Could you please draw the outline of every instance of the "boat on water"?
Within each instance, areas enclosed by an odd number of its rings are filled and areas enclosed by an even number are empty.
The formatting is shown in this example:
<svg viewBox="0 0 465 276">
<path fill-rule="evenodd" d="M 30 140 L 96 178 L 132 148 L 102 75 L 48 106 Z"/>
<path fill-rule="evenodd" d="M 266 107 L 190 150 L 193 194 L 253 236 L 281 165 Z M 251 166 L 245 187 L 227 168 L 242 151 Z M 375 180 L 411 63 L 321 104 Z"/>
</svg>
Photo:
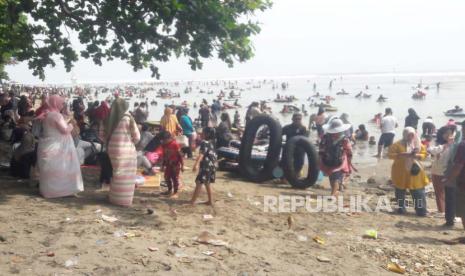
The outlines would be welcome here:
<svg viewBox="0 0 465 276">
<path fill-rule="evenodd" d="M 465 112 L 463 111 L 459 111 L 461 112 L 444 112 L 445 115 L 449 117 L 465 117 Z"/>
</svg>

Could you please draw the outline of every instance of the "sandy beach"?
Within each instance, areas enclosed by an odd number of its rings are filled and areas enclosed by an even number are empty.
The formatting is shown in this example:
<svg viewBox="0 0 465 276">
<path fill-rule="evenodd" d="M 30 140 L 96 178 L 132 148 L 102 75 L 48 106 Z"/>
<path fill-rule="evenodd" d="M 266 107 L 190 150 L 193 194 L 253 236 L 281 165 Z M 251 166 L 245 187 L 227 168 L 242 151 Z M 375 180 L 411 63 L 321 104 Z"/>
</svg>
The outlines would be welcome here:
<svg viewBox="0 0 465 276">
<path fill-rule="evenodd" d="M 417 218 L 410 209 L 410 215 L 402 216 L 385 213 L 308 213 L 303 208 L 292 214 L 263 212 L 263 196 L 284 195 L 316 196 L 329 194 L 327 180 L 307 190 L 294 190 L 288 185 L 271 182 L 263 184 L 250 183 L 227 173 L 219 172 L 214 188 L 215 202 L 213 207 L 202 205 L 191 207 L 188 203 L 193 187 L 193 173 L 188 169 L 183 175 L 184 188 L 179 199 L 172 200 L 158 195 L 159 191 L 149 192 L 137 192 L 134 205 L 128 209 L 110 205 L 107 200 L 107 192 L 97 190 L 98 171 L 84 169 L 85 191 L 78 196 L 49 200 L 39 196 L 37 188 L 31 188 L 29 183 L 8 177 L 5 170 L 1 170 L 0 183 L 0 274 L 5 275 L 147 275 L 281 275 L 285 274 L 304 275 L 391 275 L 386 266 L 390 263 L 397 263 L 406 269 L 407 275 L 464 275 L 465 245 L 447 245 L 443 241 L 463 236 L 463 230 L 457 225 L 452 229 L 442 229 L 443 218 Z M 361 168 L 348 183 L 344 196 L 360 194 L 393 198 L 392 187 L 387 185 L 390 161 L 384 160 L 376 167 Z M 367 229 L 378 230 L 378 239 L 363 238 Z M 2 162 L 7 160 L 7 147 L 2 144 Z M 104 221 L 103 215 L 118 218 L 115 222 Z M 432 198 L 428 203 L 431 210 L 436 209 Z M 153 214 L 148 214 L 148 208 L 155 210 Z M 192 168 L 192 162 L 188 161 L 187 166 Z M 292 222 L 289 227 L 289 215 Z"/>
</svg>

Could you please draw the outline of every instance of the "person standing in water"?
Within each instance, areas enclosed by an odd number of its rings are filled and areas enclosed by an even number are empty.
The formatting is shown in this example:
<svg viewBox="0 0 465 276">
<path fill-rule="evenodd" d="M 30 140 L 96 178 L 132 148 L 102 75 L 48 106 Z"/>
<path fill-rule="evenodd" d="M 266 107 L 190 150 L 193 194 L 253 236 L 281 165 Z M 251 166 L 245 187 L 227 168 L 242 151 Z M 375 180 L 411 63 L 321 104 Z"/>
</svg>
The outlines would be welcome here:
<svg viewBox="0 0 465 276">
<path fill-rule="evenodd" d="M 385 114 L 381 121 L 380 125 L 382 133 L 379 140 L 378 145 L 378 152 L 376 156 L 374 157 L 381 158 L 383 148 L 387 148 L 391 146 L 393 143 L 395 135 L 395 130 L 398 126 L 397 120 L 393 115 L 392 109 L 390 108 L 386 108 L 385 110 Z"/>
<path fill-rule="evenodd" d="M 415 110 L 413 108 L 409 108 L 408 111 L 408 115 L 405 119 L 405 127 L 413 127 L 416 131 L 418 127 L 418 123 L 420 118 L 417 114 Z"/>
</svg>

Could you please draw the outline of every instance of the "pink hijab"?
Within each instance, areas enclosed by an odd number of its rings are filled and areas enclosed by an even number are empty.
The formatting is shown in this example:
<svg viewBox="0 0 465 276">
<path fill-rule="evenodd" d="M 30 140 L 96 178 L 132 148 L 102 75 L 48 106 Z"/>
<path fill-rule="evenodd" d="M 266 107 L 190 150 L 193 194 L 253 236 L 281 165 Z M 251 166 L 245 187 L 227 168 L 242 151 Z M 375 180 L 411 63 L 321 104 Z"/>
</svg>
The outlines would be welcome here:
<svg viewBox="0 0 465 276">
<path fill-rule="evenodd" d="M 56 112 L 60 113 L 63 108 L 65 100 L 63 97 L 57 95 L 53 95 L 48 98 L 47 103 L 48 108 L 48 112 Z"/>
<path fill-rule="evenodd" d="M 36 113 L 36 120 L 43 121 L 46 117 L 49 112 L 56 112 L 60 113 L 62 108 L 65 101 L 66 100 L 62 97 L 57 95 L 52 95 L 48 97 L 46 97 L 40 108 L 40 112 Z"/>
</svg>

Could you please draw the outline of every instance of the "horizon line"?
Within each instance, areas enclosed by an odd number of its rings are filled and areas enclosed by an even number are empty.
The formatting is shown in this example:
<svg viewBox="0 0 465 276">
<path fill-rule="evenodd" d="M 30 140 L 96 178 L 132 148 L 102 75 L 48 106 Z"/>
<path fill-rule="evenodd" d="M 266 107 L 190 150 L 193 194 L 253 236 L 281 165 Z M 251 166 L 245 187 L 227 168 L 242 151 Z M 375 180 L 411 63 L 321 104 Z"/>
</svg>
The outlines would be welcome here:
<svg viewBox="0 0 465 276">
<path fill-rule="evenodd" d="M 40 86 L 55 85 L 70 85 L 74 86 L 98 84 L 129 84 L 152 83 L 171 83 L 180 82 L 184 83 L 191 82 L 231 81 L 262 80 L 294 79 L 309 79 L 326 78 L 330 77 L 335 78 L 344 77 L 348 78 L 369 77 L 413 77 L 450 76 L 465 76 L 465 71 L 439 71 L 417 72 L 363 72 L 341 73 L 327 73 L 296 75 L 267 76 L 245 77 L 233 77 L 211 78 L 187 79 L 158 80 L 154 78 L 137 80 L 109 80 L 79 81 L 74 85 L 71 80 L 67 82 L 51 82 L 23 83 L 11 80 L 6 83 L 15 83 L 19 84 Z"/>
</svg>

